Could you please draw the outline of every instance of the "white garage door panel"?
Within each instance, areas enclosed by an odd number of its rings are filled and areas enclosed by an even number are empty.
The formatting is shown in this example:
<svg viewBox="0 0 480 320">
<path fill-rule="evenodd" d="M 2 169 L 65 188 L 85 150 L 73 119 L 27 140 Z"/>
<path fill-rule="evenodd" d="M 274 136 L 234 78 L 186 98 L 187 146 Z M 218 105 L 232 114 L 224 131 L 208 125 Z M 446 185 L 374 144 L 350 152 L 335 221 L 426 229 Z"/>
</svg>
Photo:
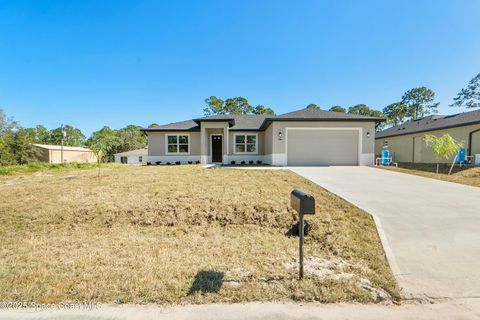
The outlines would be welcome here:
<svg viewBox="0 0 480 320">
<path fill-rule="evenodd" d="M 288 165 L 292 166 L 301 165 L 305 166 L 328 165 L 358 165 L 359 143 L 359 134 L 358 130 L 297 130 L 293 129 L 288 131 L 287 138 L 287 157 Z"/>
</svg>

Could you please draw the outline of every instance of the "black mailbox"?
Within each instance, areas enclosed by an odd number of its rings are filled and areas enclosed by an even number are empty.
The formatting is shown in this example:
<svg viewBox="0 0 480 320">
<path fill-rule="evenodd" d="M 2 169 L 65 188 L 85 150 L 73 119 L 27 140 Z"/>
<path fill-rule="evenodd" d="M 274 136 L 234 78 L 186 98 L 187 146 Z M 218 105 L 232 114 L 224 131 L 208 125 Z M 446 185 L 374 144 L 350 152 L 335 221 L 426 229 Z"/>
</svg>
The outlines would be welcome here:
<svg viewBox="0 0 480 320">
<path fill-rule="evenodd" d="M 313 196 L 309 195 L 306 193 L 297 189 L 296 189 L 291 192 L 291 205 L 293 209 L 297 211 L 300 215 L 306 215 L 315 214 L 315 199 Z"/>
<path fill-rule="evenodd" d="M 303 264 L 304 256 L 304 215 L 311 215 L 315 214 L 315 198 L 312 196 L 304 192 L 297 189 L 294 189 L 291 193 L 291 205 L 299 214 L 299 274 L 299 278 L 303 280 L 304 272 L 304 262 Z"/>
</svg>

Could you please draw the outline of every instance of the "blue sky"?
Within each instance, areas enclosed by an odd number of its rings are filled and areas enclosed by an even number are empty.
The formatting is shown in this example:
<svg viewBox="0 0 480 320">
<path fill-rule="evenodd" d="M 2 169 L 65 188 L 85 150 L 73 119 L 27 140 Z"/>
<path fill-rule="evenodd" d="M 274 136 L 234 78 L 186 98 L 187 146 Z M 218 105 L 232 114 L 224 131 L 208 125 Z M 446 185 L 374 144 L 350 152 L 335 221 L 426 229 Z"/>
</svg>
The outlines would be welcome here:
<svg viewBox="0 0 480 320">
<path fill-rule="evenodd" d="M 480 69 L 480 1 L 229 1 L 79 1 L 0 1 L 0 107 L 25 127 L 43 124 L 49 128 L 57 127 L 63 122 L 80 128 L 87 135 L 105 125 L 117 128 L 130 124 L 147 125 L 153 122 L 166 123 L 201 116 L 205 98 L 213 94 L 222 98 L 244 96 L 253 104 L 262 104 L 272 108 L 278 113 L 288 112 L 315 103 L 325 108 L 338 104 L 347 107 L 361 102 L 377 109 L 400 99 L 405 90 L 418 86 L 426 86 L 434 90 L 441 105 L 439 113 L 456 113 L 462 109 L 447 107 L 455 95 Z"/>
</svg>

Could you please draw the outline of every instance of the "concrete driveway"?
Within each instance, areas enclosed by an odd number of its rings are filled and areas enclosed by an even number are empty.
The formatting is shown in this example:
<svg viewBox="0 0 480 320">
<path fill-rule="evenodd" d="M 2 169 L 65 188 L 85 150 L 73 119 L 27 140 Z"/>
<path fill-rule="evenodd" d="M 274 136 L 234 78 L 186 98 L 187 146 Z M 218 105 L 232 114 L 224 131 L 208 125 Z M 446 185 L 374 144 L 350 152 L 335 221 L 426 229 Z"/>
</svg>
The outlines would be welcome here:
<svg viewBox="0 0 480 320">
<path fill-rule="evenodd" d="M 373 215 L 390 264 L 406 297 L 453 298 L 480 298 L 480 188 L 473 187 L 368 167 L 296 167 L 291 170 L 323 187 Z"/>
</svg>

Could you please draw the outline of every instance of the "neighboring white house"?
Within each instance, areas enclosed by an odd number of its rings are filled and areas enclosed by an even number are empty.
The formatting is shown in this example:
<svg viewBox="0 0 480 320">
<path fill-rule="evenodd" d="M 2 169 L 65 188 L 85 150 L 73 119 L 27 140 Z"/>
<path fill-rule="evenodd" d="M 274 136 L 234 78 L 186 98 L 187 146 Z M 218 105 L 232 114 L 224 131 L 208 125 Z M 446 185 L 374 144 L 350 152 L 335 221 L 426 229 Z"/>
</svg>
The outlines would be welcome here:
<svg viewBox="0 0 480 320">
<path fill-rule="evenodd" d="M 142 149 L 134 150 L 120 153 L 114 154 L 114 159 L 115 163 L 134 164 L 142 164 L 147 162 L 148 152 L 148 148 L 144 148 Z"/>
</svg>

